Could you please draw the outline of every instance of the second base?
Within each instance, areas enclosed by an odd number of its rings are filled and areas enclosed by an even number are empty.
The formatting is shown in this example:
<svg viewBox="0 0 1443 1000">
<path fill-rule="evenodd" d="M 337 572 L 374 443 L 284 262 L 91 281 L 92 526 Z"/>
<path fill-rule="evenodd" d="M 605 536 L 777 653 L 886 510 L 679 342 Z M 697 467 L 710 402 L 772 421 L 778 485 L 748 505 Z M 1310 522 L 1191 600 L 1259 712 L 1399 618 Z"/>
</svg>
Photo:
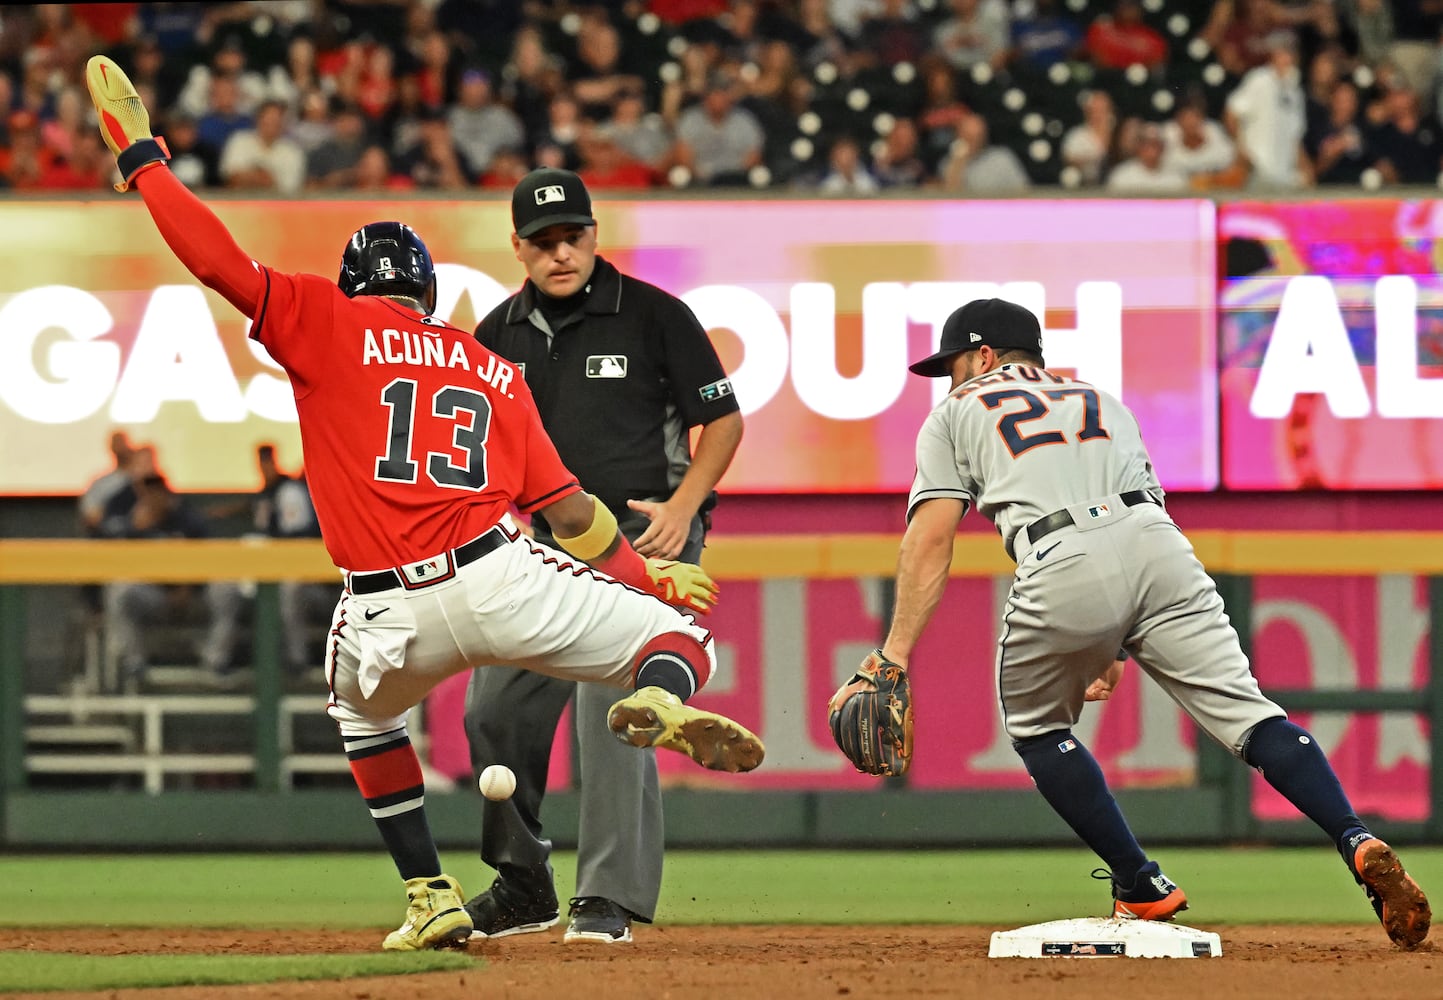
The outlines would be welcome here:
<svg viewBox="0 0 1443 1000">
<path fill-rule="evenodd" d="M 1222 951 L 1219 934 L 1170 923 L 1129 919 L 1097 918 L 1076 918 L 1046 922 L 992 934 L 989 958 L 1097 957 L 1172 958 L 1221 957 Z"/>
</svg>

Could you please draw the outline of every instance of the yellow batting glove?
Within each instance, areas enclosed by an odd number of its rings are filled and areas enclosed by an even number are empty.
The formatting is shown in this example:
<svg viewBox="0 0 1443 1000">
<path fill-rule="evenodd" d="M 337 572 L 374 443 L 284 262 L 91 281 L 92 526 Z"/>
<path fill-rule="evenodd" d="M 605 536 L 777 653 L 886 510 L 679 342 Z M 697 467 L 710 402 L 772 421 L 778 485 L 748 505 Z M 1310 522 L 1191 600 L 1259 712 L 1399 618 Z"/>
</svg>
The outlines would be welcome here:
<svg viewBox="0 0 1443 1000">
<path fill-rule="evenodd" d="M 114 61 L 105 56 L 93 56 L 86 65 L 86 83 L 100 122 L 102 137 L 115 157 L 123 180 L 115 186 L 117 191 L 127 191 L 135 176 L 150 166 L 167 162 L 169 154 L 163 140 L 152 136 L 149 115 L 132 82 Z"/>
<path fill-rule="evenodd" d="M 645 565 L 647 574 L 657 595 L 668 604 L 705 614 L 709 613 L 715 604 L 719 590 L 716 584 L 699 565 L 654 558 L 645 558 Z"/>
</svg>

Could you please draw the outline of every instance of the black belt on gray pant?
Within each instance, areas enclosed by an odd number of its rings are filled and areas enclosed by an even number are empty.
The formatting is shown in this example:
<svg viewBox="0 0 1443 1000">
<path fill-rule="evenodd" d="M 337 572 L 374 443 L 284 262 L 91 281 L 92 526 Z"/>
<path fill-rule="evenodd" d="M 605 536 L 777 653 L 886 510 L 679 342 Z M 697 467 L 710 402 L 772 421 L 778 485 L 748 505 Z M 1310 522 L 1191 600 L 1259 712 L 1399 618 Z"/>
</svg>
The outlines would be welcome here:
<svg viewBox="0 0 1443 1000">
<path fill-rule="evenodd" d="M 1044 537 L 1054 531 L 1075 524 L 1075 520 L 1068 510 L 1062 509 L 1045 516 L 1029 524 L 1026 529 L 1028 540 L 1034 545 Z M 1152 503 L 1160 505 L 1155 497 L 1146 490 L 1133 490 L 1119 494 L 1119 498 L 1124 505 L 1130 507 L 1145 503 Z"/>
<path fill-rule="evenodd" d="M 449 563 L 447 571 L 433 580 L 415 584 L 409 583 L 400 571 L 394 569 L 362 573 L 352 573 L 349 577 L 349 588 L 354 595 L 374 594 L 397 588 L 417 589 L 452 578 L 456 570 L 477 560 L 502 546 L 514 536 L 508 535 L 501 526 L 497 524 L 486 532 L 446 553 Z"/>
</svg>

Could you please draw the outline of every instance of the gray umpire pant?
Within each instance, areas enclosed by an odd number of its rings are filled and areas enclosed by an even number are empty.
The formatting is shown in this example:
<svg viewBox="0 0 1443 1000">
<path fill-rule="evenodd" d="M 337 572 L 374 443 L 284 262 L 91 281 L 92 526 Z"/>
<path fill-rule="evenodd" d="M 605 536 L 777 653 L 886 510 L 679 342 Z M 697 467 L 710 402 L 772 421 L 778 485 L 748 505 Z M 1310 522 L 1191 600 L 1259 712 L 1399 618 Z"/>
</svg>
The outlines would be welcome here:
<svg viewBox="0 0 1443 1000">
<path fill-rule="evenodd" d="M 465 723 L 474 775 L 491 764 L 504 763 L 517 775 L 517 788 L 510 799 L 499 803 L 483 799 L 481 860 L 496 870 L 504 864 L 531 868 L 548 862 L 552 841 L 543 838 L 540 814 L 555 732 L 564 708 L 575 693 L 575 726 L 579 762 L 580 804 L 576 888 L 576 897 L 602 897 L 619 904 L 647 923 L 653 920 L 661 886 L 664 845 L 663 812 L 655 750 L 635 748 L 618 741 L 607 726 L 607 712 L 622 694 L 615 687 L 593 683 L 576 683 L 504 665 L 474 669 L 467 689 Z M 699 562 L 706 537 L 701 517 L 696 517 L 679 561 Z M 642 515 L 622 519 L 620 529 L 633 542 L 651 523 Z M 538 531 L 537 542 L 556 546 L 550 535 Z"/>
</svg>

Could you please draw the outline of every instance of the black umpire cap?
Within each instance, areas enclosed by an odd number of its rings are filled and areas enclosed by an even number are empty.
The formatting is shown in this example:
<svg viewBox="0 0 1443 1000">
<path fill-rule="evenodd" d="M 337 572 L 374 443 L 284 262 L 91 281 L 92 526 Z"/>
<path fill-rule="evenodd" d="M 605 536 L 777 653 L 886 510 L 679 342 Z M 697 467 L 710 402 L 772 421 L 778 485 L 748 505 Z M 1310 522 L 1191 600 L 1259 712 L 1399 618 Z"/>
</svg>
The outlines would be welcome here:
<svg viewBox="0 0 1443 1000">
<path fill-rule="evenodd" d="M 595 225 L 590 196 L 580 177 L 572 171 L 552 168 L 540 168 L 530 172 L 517 183 L 512 195 L 513 226 L 518 237 L 527 238 L 550 226 L 562 224 Z"/>
<path fill-rule="evenodd" d="M 1000 351 L 1014 349 L 1042 356 L 1041 328 L 1036 316 L 1024 307 L 998 298 L 973 300 L 952 312 L 944 323 L 939 351 L 909 366 L 913 373 L 928 377 L 941 377 L 949 374 L 949 362 L 955 355 L 987 346 Z"/>
</svg>

